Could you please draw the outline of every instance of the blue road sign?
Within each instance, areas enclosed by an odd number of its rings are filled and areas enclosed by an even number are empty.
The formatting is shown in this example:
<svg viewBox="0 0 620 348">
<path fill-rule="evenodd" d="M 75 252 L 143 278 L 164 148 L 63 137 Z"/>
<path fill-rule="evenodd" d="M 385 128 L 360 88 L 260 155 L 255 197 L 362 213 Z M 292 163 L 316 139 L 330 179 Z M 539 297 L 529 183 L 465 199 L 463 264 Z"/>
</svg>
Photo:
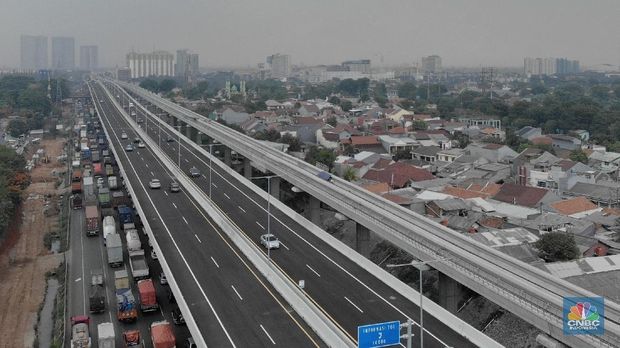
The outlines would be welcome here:
<svg viewBox="0 0 620 348">
<path fill-rule="evenodd" d="M 391 321 L 393 322 L 388 322 L 366 325 L 362 326 L 358 326 L 358 348 L 377 348 L 400 344 L 400 321 Z"/>
</svg>

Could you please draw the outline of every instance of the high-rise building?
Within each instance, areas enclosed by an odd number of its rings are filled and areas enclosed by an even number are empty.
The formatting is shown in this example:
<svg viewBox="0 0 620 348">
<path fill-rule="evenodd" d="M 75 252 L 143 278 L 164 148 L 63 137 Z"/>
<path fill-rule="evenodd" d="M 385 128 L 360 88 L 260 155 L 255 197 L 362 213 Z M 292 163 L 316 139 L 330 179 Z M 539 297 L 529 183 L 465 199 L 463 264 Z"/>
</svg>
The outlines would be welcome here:
<svg viewBox="0 0 620 348">
<path fill-rule="evenodd" d="M 88 71 L 96 70 L 98 67 L 98 47 L 91 45 L 89 46 L 80 46 L 80 69 Z"/>
<path fill-rule="evenodd" d="M 360 60 L 352 60 L 343 62 L 342 65 L 344 67 L 349 71 L 353 71 L 358 72 L 365 74 L 370 74 L 371 72 L 371 60 L 367 59 L 362 59 Z"/>
<path fill-rule="evenodd" d="M 179 77 L 189 84 L 196 80 L 196 78 L 199 73 L 199 55 L 196 53 L 192 53 L 186 49 L 181 50 L 177 50 L 177 54 L 175 68 L 175 75 Z"/>
<path fill-rule="evenodd" d="M 174 76 L 174 55 L 165 51 L 157 51 L 150 53 L 138 53 L 134 52 L 128 53 L 126 57 L 127 61 L 127 65 L 131 70 L 131 78 L 139 78 L 151 76 Z"/>
<path fill-rule="evenodd" d="M 70 37 L 52 37 L 52 59 L 51 68 L 58 70 L 71 70 L 75 68 L 75 42 L 74 38 Z"/>
<path fill-rule="evenodd" d="M 271 67 L 271 77 L 276 78 L 285 78 L 289 76 L 291 72 L 291 59 L 290 55 L 282 54 L 278 53 L 267 57 L 266 60 L 267 64 Z"/>
<path fill-rule="evenodd" d="M 575 60 L 569 60 L 565 58 L 538 58 L 526 57 L 524 60 L 524 74 L 528 76 L 533 76 L 570 74 L 579 73 L 579 61 Z"/>
<path fill-rule="evenodd" d="M 120 81 L 129 81 L 131 78 L 131 69 L 128 68 L 128 67 L 125 67 L 117 69 L 117 74 L 116 78 Z"/>
<path fill-rule="evenodd" d="M 21 44 L 20 67 L 23 69 L 33 70 L 46 69 L 48 62 L 48 40 L 46 36 L 37 36 L 21 35 Z"/>
<path fill-rule="evenodd" d="M 437 55 L 430 55 L 432 56 L 423 57 L 421 60 L 421 67 L 423 72 L 428 73 L 436 73 L 441 71 L 442 69 L 442 64 L 441 57 Z"/>
<path fill-rule="evenodd" d="M 579 61 L 575 60 L 570 60 L 566 58 L 559 58 L 556 60 L 557 68 L 557 74 L 571 74 L 578 73 L 580 72 Z"/>
</svg>

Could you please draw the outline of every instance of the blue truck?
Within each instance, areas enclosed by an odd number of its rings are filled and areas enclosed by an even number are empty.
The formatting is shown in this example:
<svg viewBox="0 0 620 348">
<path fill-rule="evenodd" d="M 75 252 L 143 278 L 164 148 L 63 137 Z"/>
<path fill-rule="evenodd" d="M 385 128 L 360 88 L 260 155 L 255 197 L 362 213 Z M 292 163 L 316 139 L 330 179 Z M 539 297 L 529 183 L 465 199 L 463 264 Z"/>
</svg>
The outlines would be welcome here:
<svg viewBox="0 0 620 348">
<path fill-rule="evenodd" d="M 135 228 L 134 222 L 133 211 L 130 207 L 123 205 L 119 206 L 118 207 L 118 214 L 120 225 L 123 229 L 123 230 L 128 229 Z"/>
<path fill-rule="evenodd" d="M 81 159 L 84 160 L 90 160 L 91 158 L 91 150 L 88 148 L 82 148 L 81 151 Z"/>
</svg>

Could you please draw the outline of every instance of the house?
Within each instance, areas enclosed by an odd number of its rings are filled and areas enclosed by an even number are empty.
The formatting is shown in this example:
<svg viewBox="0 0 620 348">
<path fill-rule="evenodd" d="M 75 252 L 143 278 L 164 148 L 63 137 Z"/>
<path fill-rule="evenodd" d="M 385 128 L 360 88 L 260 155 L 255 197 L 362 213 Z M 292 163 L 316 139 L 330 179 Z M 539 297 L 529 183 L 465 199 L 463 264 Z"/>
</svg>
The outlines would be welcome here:
<svg viewBox="0 0 620 348">
<path fill-rule="evenodd" d="M 373 135 L 368 136 L 351 136 L 349 141 L 343 141 L 342 144 L 350 143 L 356 150 L 363 151 L 369 151 L 377 153 L 383 153 L 385 152 L 383 147 L 377 136 Z"/>
<path fill-rule="evenodd" d="M 401 188 L 409 186 L 411 181 L 421 181 L 434 179 L 434 177 L 431 173 L 425 170 L 399 162 L 395 162 L 386 166 L 384 169 L 379 170 L 372 168 L 363 176 L 363 179 L 370 180 L 377 182 L 381 182 L 388 183 L 391 188 Z"/>
<path fill-rule="evenodd" d="M 400 151 L 410 152 L 412 150 L 418 145 L 417 141 L 408 137 L 395 137 L 387 135 L 380 135 L 378 138 L 381 143 L 383 147 L 387 152 L 389 154 L 393 155 Z"/>
<path fill-rule="evenodd" d="M 389 119 L 398 123 L 402 123 L 403 117 L 406 115 L 413 115 L 413 111 L 409 111 L 404 109 L 397 108 L 399 109 L 392 110 L 392 112 L 386 114 L 386 118 Z"/>
<path fill-rule="evenodd" d="M 416 148 L 411 151 L 413 159 L 416 159 L 422 161 L 433 163 L 437 160 L 437 155 L 442 149 L 437 146 L 421 146 Z"/>
<path fill-rule="evenodd" d="M 239 126 L 247 133 L 245 134 L 252 135 L 261 132 L 265 131 L 267 128 L 264 121 L 263 120 L 252 117 L 240 123 Z"/>
<path fill-rule="evenodd" d="M 447 162 L 454 162 L 454 161 L 465 153 L 465 149 L 455 148 L 450 148 L 452 149 L 442 150 L 436 153 L 436 156 L 438 161 Z"/>
<path fill-rule="evenodd" d="M 581 196 L 573 198 L 554 202 L 549 205 L 547 209 L 552 212 L 577 218 L 580 218 L 595 212 L 603 210 L 600 208 L 585 197 Z"/>
<path fill-rule="evenodd" d="M 467 216 L 468 206 L 464 201 L 460 199 L 453 198 L 451 199 L 447 199 L 430 201 L 426 203 L 426 215 L 437 217 L 439 218 L 450 215 L 455 216 Z"/>
<path fill-rule="evenodd" d="M 572 151 L 581 148 L 581 140 L 577 138 L 571 136 L 560 134 L 549 134 L 548 137 L 552 139 L 552 145 L 554 148 L 558 148 Z"/>
<path fill-rule="evenodd" d="M 482 157 L 492 162 L 508 162 L 518 156 L 518 153 L 513 150 L 509 147 L 505 145 L 492 143 L 490 144 L 471 144 L 467 146 L 466 150 L 470 152 L 470 154 L 476 157 Z"/>
<path fill-rule="evenodd" d="M 298 110 L 299 115 L 303 117 L 308 116 L 318 116 L 320 111 L 320 110 L 317 105 L 309 103 L 304 103 Z"/>
<path fill-rule="evenodd" d="M 491 127 L 488 127 L 481 129 L 481 133 L 486 137 L 496 138 L 497 139 L 504 140 L 506 135 L 505 131 L 503 131 L 500 129 Z"/>
<path fill-rule="evenodd" d="M 583 196 L 596 203 L 602 206 L 618 207 L 620 202 L 620 187 L 616 186 L 612 186 L 593 183 L 578 182 L 562 193 L 568 196 Z"/>
<path fill-rule="evenodd" d="M 515 135 L 520 138 L 527 140 L 531 140 L 536 137 L 538 137 L 542 135 L 542 129 L 529 126 L 526 126 L 516 131 L 515 130 Z"/>
<path fill-rule="evenodd" d="M 271 99 L 264 102 L 267 107 L 267 110 L 274 110 L 285 109 L 285 105 L 277 101 Z"/>
<path fill-rule="evenodd" d="M 246 112 L 244 108 L 236 105 L 229 106 L 225 106 L 219 114 L 219 118 L 224 121 L 228 124 L 232 124 L 239 125 L 250 118 L 250 115 Z"/>
<path fill-rule="evenodd" d="M 503 184 L 498 193 L 493 196 L 493 199 L 496 200 L 507 203 L 511 203 L 517 205 L 534 208 L 538 207 L 542 204 L 555 202 L 561 199 L 551 191 L 541 188 L 525 186 L 509 183 Z"/>
<path fill-rule="evenodd" d="M 308 124 L 294 124 L 283 127 L 282 130 L 284 132 L 295 132 L 297 138 L 301 142 L 305 144 L 317 144 L 316 132 L 322 127 L 322 123 L 310 123 Z"/>
</svg>

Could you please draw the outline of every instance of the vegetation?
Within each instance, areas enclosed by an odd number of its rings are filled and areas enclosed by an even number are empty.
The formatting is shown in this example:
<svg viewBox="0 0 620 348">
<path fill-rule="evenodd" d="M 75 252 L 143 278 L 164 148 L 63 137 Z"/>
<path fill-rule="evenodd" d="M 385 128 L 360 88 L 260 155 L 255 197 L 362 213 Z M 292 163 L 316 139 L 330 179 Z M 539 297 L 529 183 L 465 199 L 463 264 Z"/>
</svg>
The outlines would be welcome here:
<svg viewBox="0 0 620 348">
<path fill-rule="evenodd" d="M 349 181 L 349 182 L 358 180 L 358 178 L 355 169 L 352 167 L 347 167 L 344 172 L 342 178 L 347 181 Z"/>
<path fill-rule="evenodd" d="M 271 99 L 279 101 L 283 101 L 287 98 L 288 94 L 286 89 L 282 82 L 278 80 L 254 80 L 246 82 L 246 89 L 255 93 L 258 100 L 263 101 L 269 100 Z"/>
<path fill-rule="evenodd" d="M 316 163 L 321 163 L 325 165 L 330 169 L 333 167 L 333 163 L 336 159 L 336 155 L 334 151 L 328 149 L 320 148 L 317 146 L 311 146 L 308 150 L 306 154 L 305 161 L 313 165 L 316 165 Z"/>
<path fill-rule="evenodd" d="M 200 81 L 196 86 L 189 88 L 183 90 L 183 95 L 188 99 L 192 100 L 196 100 L 205 99 L 208 95 L 207 90 L 208 92 L 209 85 L 207 81 Z"/>
<path fill-rule="evenodd" d="M 176 86 L 176 82 L 172 79 L 165 79 L 159 80 L 151 78 L 147 78 L 140 82 L 139 86 L 152 92 L 157 93 L 167 93 L 172 91 Z"/>
<path fill-rule="evenodd" d="M 285 144 L 289 145 L 288 150 L 289 151 L 293 152 L 297 152 L 301 151 L 301 143 L 297 137 L 293 136 L 290 134 L 284 134 L 279 140 L 279 142 Z"/>
<path fill-rule="evenodd" d="M 411 151 L 405 150 L 399 150 L 393 155 L 392 159 L 397 162 L 403 159 L 412 159 L 412 156 Z"/>
<path fill-rule="evenodd" d="M 13 149 L 5 146 L 0 146 L 0 236 L 4 235 L 15 212 L 16 208 L 20 202 L 20 192 L 27 187 L 29 183 L 29 176 L 24 172 L 25 162 L 24 158 L 16 153 Z"/>
<path fill-rule="evenodd" d="M 573 161 L 577 162 L 586 163 L 588 162 L 588 157 L 586 153 L 580 149 L 578 149 L 573 151 L 572 151 L 569 156 L 569 158 Z"/>
<path fill-rule="evenodd" d="M 539 251 L 539 256 L 548 262 L 565 261 L 572 260 L 578 257 L 579 253 L 573 234 L 561 232 L 553 232 L 542 235 L 541 238 L 533 244 Z"/>
</svg>

